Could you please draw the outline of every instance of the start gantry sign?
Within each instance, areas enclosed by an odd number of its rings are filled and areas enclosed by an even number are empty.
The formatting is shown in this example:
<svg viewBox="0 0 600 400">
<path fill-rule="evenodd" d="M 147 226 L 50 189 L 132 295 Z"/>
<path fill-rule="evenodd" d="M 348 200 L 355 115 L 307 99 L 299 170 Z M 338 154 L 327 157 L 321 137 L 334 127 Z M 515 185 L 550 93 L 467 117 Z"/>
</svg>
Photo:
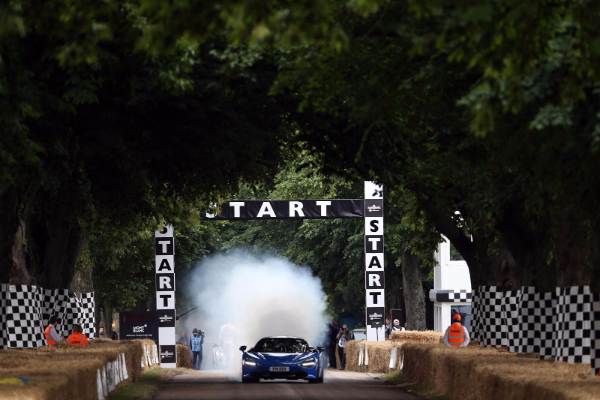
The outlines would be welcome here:
<svg viewBox="0 0 600 400">
<path fill-rule="evenodd" d="M 385 296 L 384 251 L 384 241 L 383 186 L 370 181 L 364 183 L 364 199 L 270 200 L 248 200 L 230 201 L 219 206 L 211 213 L 206 213 L 203 219 L 226 220 L 259 220 L 282 219 L 325 219 L 348 218 L 364 218 L 365 228 L 365 244 L 366 266 L 365 276 L 367 341 L 385 341 L 384 320 L 385 313 L 384 302 Z M 157 258 L 157 283 L 159 278 Z"/>
<path fill-rule="evenodd" d="M 158 320 L 158 345 L 160 346 L 161 366 L 164 368 L 176 368 L 176 335 L 175 328 L 176 324 L 175 305 L 175 280 L 174 257 L 175 253 L 174 230 L 172 226 L 165 226 L 162 230 L 155 232 L 155 257 L 156 279 L 156 305 Z"/>
</svg>

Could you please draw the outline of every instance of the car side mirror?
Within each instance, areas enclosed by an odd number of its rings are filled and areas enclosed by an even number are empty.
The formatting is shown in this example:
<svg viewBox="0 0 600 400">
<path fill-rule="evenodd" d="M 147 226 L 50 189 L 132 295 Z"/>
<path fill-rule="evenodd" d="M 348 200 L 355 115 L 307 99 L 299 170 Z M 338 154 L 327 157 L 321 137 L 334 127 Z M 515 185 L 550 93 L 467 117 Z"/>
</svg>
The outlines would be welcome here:
<svg viewBox="0 0 600 400">
<path fill-rule="evenodd" d="M 238 349 L 240 349 L 241 352 L 242 350 L 242 352 L 246 350 L 247 346 L 242 346 Z"/>
<path fill-rule="evenodd" d="M 320 346 L 317 347 L 318 351 L 323 351 L 324 349 L 324 347 Z"/>
</svg>

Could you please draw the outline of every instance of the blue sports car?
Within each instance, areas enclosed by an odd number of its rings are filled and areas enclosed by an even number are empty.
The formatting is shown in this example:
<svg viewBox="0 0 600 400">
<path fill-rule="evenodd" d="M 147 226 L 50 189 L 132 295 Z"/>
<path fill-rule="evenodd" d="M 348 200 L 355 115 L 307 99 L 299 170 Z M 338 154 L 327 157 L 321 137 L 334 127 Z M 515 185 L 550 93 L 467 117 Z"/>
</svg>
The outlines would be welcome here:
<svg viewBox="0 0 600 400">
<path fill-rule="evenodd" d="M 284 336 L 274 336 L 261 339 L 254 347 L 246 351 L 246 346 L 239 347 L 242 352 L 242 383 L 258 382 L 262 379 L 280 379 L 295 380 L 302 379 L 307 380 L 311 383 L 322 383 L 327 360 L 323 347 L 311 348 L 303 338 Z"/>
</svg>

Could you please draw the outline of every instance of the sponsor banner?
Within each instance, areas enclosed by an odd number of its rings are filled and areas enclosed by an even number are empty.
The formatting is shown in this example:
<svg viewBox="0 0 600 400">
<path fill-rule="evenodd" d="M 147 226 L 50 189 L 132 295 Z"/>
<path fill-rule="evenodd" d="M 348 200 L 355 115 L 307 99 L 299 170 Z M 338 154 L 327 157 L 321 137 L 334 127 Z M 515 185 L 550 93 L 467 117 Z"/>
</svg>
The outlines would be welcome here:
<svg viewBox="0 0 600 400">
<path fill-rule="evenodd" d="M 176 325 L 176 319 L 175 310 L 171 309 L 171 310 L 166 309 L 168 310 L 157 310 L 156 312 L 158 323 L 159 328 L 166 327 L 175 327 Z"/>
<path fill-rule="evenodd" d="M 365 289 L 385 289 L 385 275 L 383 271 L 365 271 Z"/>
<path fill-rule="evenodd" d="M 382 254 L 367 253 L 366 256 L 366 263 L 365 267 L 366 271 L 374 271 L 379 270 L 383 271 L 384 269 L 384 255 Z"/>
<path fill-rule="evenodd" d="M 385 326 L 385 311 L 384 307 L 371 307 L 366 309 L 367 317 L 367 325 L 368 325 L 374 328 L 379 328 Z"/>
<path fill-rule="evenodd" d="M 368 289 L 366 291 L 366 299 L 367 307 L 384 307 L 384 290 L 380 290 Z"/>
<path fill-rule="evenodd" d="M 323 219 L 346 218 L 363 218 L 364 199 L 335 199 L 333 200 L 248 200 L 232 201 L 225 203 L 218 207 L 217 213 L 206 213 L 203 219 L 228 220 L 283 219 Z"/>
<path fill-rule="evenodd" d="M 383 217 L 383 199 L 365 199 L 364 208 L 364 218 L 379 217 Z"/>
<path fill-rule="evenodd" d="M 119 311 L 119 336 L 120 340 L 150 339 L 158 343 L 158 325 L 159 325 L 156 312 L 152 311 Z"/>
<path fill-rule="evenodd" d="M 166 368 L 176 368 L 176 345 L 160 345 L 160 357 L 161 367 Z M 172 366 L 168 366 L 165 364 L 174 365 Z"/>
</svg>

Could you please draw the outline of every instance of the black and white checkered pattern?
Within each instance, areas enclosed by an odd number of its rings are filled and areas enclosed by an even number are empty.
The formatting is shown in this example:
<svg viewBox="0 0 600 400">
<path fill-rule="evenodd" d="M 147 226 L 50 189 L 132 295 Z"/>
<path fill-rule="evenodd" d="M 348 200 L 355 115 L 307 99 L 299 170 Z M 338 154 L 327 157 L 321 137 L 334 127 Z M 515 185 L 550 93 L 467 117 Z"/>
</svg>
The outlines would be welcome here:
<svg viewBox="0 0 600 400">
<path fill-rule="evenodd" d="M 1 284 L 0 289 L 0 349 L 13 348 L 36 348 L 46 344 L 44 329 L 48 324 L 50 315 L 56 315 L 59 320 L 57 330 L 62 337 L 67 337 L 72 332 L 73 324 L 79 324 L 88 331 L 84 331 L 90 338 L 94 338 L 94 293 L 81 294 L 83 301 L 67 290 L 47 290 L 34 286 Z"/>
<path fill-rule="evenodd" d="M 472 301 L 472 294 L 471 290 L 435 290 L 435 302 L 460 302 L 467 303 Z"/>
<path fill-rule="evenodd" d="M 592 331 L 591 326 L 591 303 L 592 298 L 588 286 L 576 287 L 556 288 L 557 300 L 557 317 L 555 327 L 557 333 L 556 344 L 556 361 L 566 361 L 570 363 L 590 363 L 591 359 L 591 335 Z"/>
<path fill-rule="evenodd" d="M 476 289 L 478 290 L 473 290 L 472 295 L 472 305 L 470 334 L 470 338 L 472 341 L 476 340 L 480 342 L 478 331 L 479 331 L 478 326 L 480 321 L 479 304 L 479 298 L 480 288 Z"/>
<path fill-rule="evenodd" d="M 478 333 L 481 339 L 480 342 L 485 347 L 501 347 L 506 344 L 507 332 L 506 326 L 503 325 L 502 310 L 502 303 L 503 293 L 498 290 L 496 286 L 490 286 L 488 287 L 483 287 L 481 294 L 481 315 L 483 326 L 483 330 L 480 325 Z"/>
<path fill-rule="evenodd" d="M 535 313 L 536 317 L 536 330 L 539 330 L 540 341 L 539 356 L 540 359 L 547 359 L 555 357 L 556 339 L 555 320 L 556 322 L 556 304 L 557 306 L 556 295 L 553 291 L 548 293 L 536 293 L 534 297 L 535 305 L 536 309 Z M 539 327 L 537 326 L 539 319 Z"/>
<path fill-rule="evenodd" d="M 592 326 L 591 349 L 591 374 L 595 376 L 597 375 L 600 376 L 600 293 L 596 293 L 592 295 L 592 310 L 591 319 L 593 326 Z"/>
<path fill-rule="evenodd" d="M 519 344 L 518 353 L 539 353 L 540 345 L 540 331 L 539 320 L 536 316 L 536 306 L 535 297 L 536 291 L 534 286 L 521 287 L 521 294 L 519 302 L 519 313 L 518 317 L 519 323 Z"/>
<path fill-rule="evenodd" d="M 5 301 L 7 289 L 8 284 L 0 284 L 0 350 L 4 350 L 7 348 L 6 325 L 6 318 Z"/>
<path fill-rule="evenodd" d="M 44 344 L 42 320 L 43 289 L 34 286 L 18 285 L 10 285 L 5 293 L 6 329 L 7 334 L 8 348 L 38 348 Z"/>
<path fill-rule="evenodd" d="M 507 334 L 506 346 L 508 347 L 509 352 L 515 352 L 518 350 L 519 340 L 519 321 L 518 319 L 519 311 L 520 291 L 505 291 L 502 301 L 503 319 L 504 326 L 506 326 Z"/>
<path fill-rule="evenodd" d="M 88 293 L 82 293 L 81 298 L 81 307 L 80 322 L 83 329 L 83 333 L 90 339 L 95 338 L 95 309 L 94 292 Z"/>
</svg>

